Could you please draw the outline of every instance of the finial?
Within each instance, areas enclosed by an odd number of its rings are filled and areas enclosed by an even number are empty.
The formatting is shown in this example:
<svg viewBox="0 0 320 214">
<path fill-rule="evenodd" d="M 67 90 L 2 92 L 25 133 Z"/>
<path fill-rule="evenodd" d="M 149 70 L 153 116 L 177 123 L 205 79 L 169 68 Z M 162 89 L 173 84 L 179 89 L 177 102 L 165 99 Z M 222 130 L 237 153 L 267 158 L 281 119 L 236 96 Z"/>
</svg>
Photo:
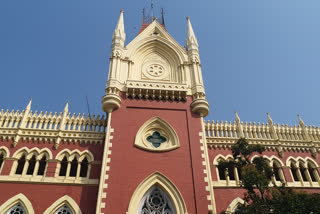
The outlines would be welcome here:
<svg viewBox="0 0 320 214">
<path fill-rule="evenodd" d="M 120 47 L 124 47 L 125 40 L 126 36 L 124 26 L 124 20 L 123 15 L 124 11 L 123 8 L 120 12 L 120 15 L 115 29 L 113 35 L 112 40 L 112 44 L 113 46 L 118 45 L 120 45 Z"/>
<path fill-rule="evenodd" d="M 64 111 L 64 112 L 68 112 L 68 108 L 69 102 L 68 100 L 65 106 Z"/>
<path fill-rule="evenodd" d="M 26 108 L 26 109 L 30 110 L 31 108 L 32 98 L 31 98 Z"/>
<path fill-rule="evenodd" d="M 267 111 L 267 115 L 269 124 L 273 124 L 273 120 L 272 120 L 270 115 Z"/>
<path fill-rule="evenodd" d="M 188 16 L 185 18 L 188 20 L 190 20 L 190 17 Z"/>
<path fill-rule="evenodd" d="M 236 121 L 240 122 L 240 118 L 236 110 L 235 113 Z"/>
<path fill-rule="evenodd" d="M 188 23 L 187 26 L 188 24 L 187 33 L 187 37 L 186 44 L 187 50 L 198 50 L 198 44 L 197 39 L 193 30 L 191 22 L 189 17 L 186 18 Z"/>
<path fill-rule="evenodd" d="M 299 114 L 297 114 L 299 120 L 299 124 L 302 126 L 305 126 L 304 122 L 301 118 Z"/>
</svg>

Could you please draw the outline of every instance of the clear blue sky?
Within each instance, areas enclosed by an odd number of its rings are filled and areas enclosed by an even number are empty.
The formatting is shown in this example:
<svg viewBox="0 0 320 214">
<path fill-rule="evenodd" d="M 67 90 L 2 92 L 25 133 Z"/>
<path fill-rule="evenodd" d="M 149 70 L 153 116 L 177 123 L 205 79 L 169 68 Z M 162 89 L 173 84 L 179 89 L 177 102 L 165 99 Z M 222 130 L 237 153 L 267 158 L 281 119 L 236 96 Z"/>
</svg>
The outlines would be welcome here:
<svg viewBox="0 0 320 214">
<path fill-rule="evenodd" d="M 200 54 L 205 87 L 211 111 L 207 119 L 234 121 L 234 113 L 236 109 L 243 121 L 267 122 L 266 112 L 269 112 L 276 123 L 297 124 L 297 113 L 299 113 L 307 124 L 319 126 L 320 118 L 320 24 L 320 0 L 314 0 L 185 0 L 155 0 L 156 11 L 163 6 L 165 10 L 165 18 L 167 30 L 182 46 L 185 42 L 186 32 L 186 16 L 190 16 L 200 47 Z M 133 39 L 139 30 L 142 18 L 141 13 L 143 7 L 149 5 L 150 0 L 127 0 L 123 1 L 99 0 L 1 0 L 0 5 L 0 69 L 1 73 L 0 94 L 0 109 L 24 109 L 29 99 L 33 98 L 32 110 L 47 111 L 62 111 L 66 101 L 70 100 L 69 111 L 77 113 L 87 112 L 85 95 L 89 98 L 91 113 L 103 114 L 100 103 L 106 83 L 112 34 L 121 9 L 125 9 L 125 28 L 127 36 L 126 44 Z"/>
</svg>

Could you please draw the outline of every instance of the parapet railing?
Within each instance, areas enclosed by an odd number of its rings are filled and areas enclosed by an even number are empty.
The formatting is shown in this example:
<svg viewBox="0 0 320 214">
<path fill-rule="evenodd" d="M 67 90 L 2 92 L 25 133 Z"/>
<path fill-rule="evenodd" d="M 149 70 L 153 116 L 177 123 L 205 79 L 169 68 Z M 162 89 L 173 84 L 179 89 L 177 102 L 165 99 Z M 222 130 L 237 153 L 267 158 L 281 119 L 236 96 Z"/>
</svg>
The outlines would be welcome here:
<svg viewBox="0 0 320 214">
<path fill-rule="evenodd" d="M 290 126 L 286 125 L 274 124 L 269 114 L 268 117 L 268 123 L 266 124 L 242 122 L 236 113 L 236 119 L 234 122 L 204 121 L 205 127 L 205 134 L 209 148 L 216 147 L 229 147 L 241 137 L 243 137 L 247 139 L 249 143 L 260 144 L 264 145 L 269 149 L 276 149 L 281 155 L 283 150 L 292 150 L 311 151 L 315 157 L 320 151 L 320 127 L 309 126 L 305 126 L 299 115 L 299 125 Z"/>
<path fill-rule="evenodd" d="M 104 135 L 107 123 L 105 118 L 100 116 L 80 114 L 72 114 L 68 112 L 68 102 L 63 111 L 60 113 L 31 111 L 31 100 L 25 110 L 21 111 L 8 111 L 0 110 L 0 134 L 2 139 L 13 139 L 13 146 L 16 146 L 20 139 L 27 140 L 55 141 L 55 147 L 59 146 L 60 141 L 72 142 L 97 143 L 103 143 Z"/>
</svg>

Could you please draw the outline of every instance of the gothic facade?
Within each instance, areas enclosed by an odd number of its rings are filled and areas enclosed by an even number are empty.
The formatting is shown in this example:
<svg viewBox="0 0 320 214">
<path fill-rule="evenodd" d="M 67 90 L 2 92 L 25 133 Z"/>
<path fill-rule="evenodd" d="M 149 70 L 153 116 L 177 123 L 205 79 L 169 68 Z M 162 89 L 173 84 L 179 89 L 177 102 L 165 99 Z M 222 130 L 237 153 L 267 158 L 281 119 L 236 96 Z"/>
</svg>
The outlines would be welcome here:
<svg viewBox="0 0 320 214">
<path fill-rule="evenodd" d="M 217 166 L 219 161 L 232 158 L 230 147 L 241 137 L 245 137 L 249 143 L 263 145 L 268 149 L 264 153 L 275 173 L 273 181 L 279 184 L 284 181 L 286 186 L 309 192 L 320 192 L 320 156 L 320 128 L 308 126 L 298 117 L 299 124 L 295 126 L 273 124 L 271 117 L 267 114 L 267 123 L 243 123 L 236 112 L 234 122 L 219 122 L 203 120 L 210 110 L 203 83 L 198 43 L 189 18 L 187 18 L 187 38 L 185 48 L 176 42 L 166 30 L 162 19 L 144 17 L 144 21 L 138 35 L 127 46 L 122 10 L 113 36 L 108 79 L 101 106 L 107 117 L 70 113 L 67 104 L 61 113 L 31 111 L 31 100 L 24 110 L 0 111 L 0 214 L 58 214 L 62 213 L 75 214 L 156 214 L 215 214 L 225 210 L 232 213 L 242 201 L 244 190 L 239 187 L 239 169 L 225 169 Z"/>
</svg>

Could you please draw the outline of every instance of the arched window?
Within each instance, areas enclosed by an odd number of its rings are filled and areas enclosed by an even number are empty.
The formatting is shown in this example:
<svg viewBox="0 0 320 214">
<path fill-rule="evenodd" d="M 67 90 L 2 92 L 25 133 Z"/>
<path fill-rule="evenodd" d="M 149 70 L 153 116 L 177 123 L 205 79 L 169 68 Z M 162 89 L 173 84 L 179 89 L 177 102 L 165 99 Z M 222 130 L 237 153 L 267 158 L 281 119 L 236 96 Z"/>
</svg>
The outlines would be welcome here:
<svg viewBox="0 0 320 214">
<path fill-rule="evenodd" d="M 33 175 L 36 163 L 36 158 L 34 154 L 31 159 L 29 161 L 29 165 L 27 171 L 27 173 L 25 174 L 29 175 Z"/>
<path fill-rule="evenodd" d="M 5 214 L 27 214 L 27 213 L 24 208 L 20 203 L 19 203 L 15 205 L 6 212 Z"/>
<path fill-rule="evenodd" d="M 145 194 L 140 203 L 139 209 L 138 210 L 138 214 L 155 214 L 153 213 L 160 214 L 176 214 L 176 211 L 174 207 L 172 202 L 169 197 L 160 187 L 156 186 L 154 186 Z"/>
<path fill-rule="evenodd" d="M 37 175 L 44 175 L 47 163 L 47 160 L 45 154 L 39 162 L 39 166 L 38 170 Z"/>
<path fill-rule="evenodd" d="M 23 171 L 25 163 L 26 162 L 25 155 L 22 155 L 18 161 L 18 166 L 17 166 L 15 174 L 19 174 L 21 175 Z"/>
<path fill-rule="evenodd" d="M 312 162 L 308 161 L 307 167 L 308 166 L 307 170 L 308 170 L 310 176 L 311 182 L 317 182 L 319 179 L 319 175 L 317 171 L 316 167 Z"/>
<path fill-rule="evenodd" d="M 275 181 L 282 181 L 281 174 L 281 169 L 280 167 L 277 163 L 273 162 L 273 167 L 272 165 L 274 175 Z"/>
<path fill-rule="evenodd" d="M 234 172 L 235 168 L 233 167 L 228 167 L 228 172 L 227 170 L 230 181 L 231 180 L 235 180 L 235 176 Z"/>
<path fill-rule="evenodd" d="M 88 167 L 88 161 L 86 157 L 82 160 L 81 164 L 80 177 L 87 177 Z"/>
<path fill-rule="evenodd" d="M 57 210 L 54 214 L 73 214 L 73 213 L 70 208 L 66 205 L 63 206 Z"/>
<path fill-rule="evenodd" d="M 226 171 L 226 168 L 222 166 L 218 165 L 217 168 L 218 168 L 219 178 L 221 180 L 226 180 L 226 173 L 225 175 Z"/>
<path fill-rule="evenodd" d="M 292 163 L 291 162 L 290 168 L 294 181 L 299 181 L 298 174 L 298 170 L 294 164 Z"/>
<path fill-rule="evenodd" d="M 67 157 L 65 156 L 62 160 L 60 164 L 60 169 L 59 176 L 66 176 L 67 169 L 68 163 Z"/>
<path fill-rule="evenodd" d="M 300 162 L 299 167 L 299 168 L 301 175 L 303 181 L 306 182 L 308 181 L 306 174 L 306 168 L 302 165 L 304 164 Z"/>
<path fill-rule="evenodd" d="M 75 156 L 71 163 L 70 173 L 69 176 L 72 177 L 76 177 L 77 173 L 78 165 L 78 161 L 76 157 Z"/>
<path fill-rule="evenodd" d="M 0 150 L 0 170 L 4 161 L 4 156 L 1 152 Z"/>
<path fill-rule="evenodd" d="M 56 172 L 58 177 L 65 177 L 60 179 L 78 179 L 82 181 L 89 178 L 89 174 L 91 167 L 91 163 L 94 159 L 92 154 L 88 151 L 84 151 L 82 152 L 75 150 L 77 151 L 71 151 L 66 149 L 62 151 L 57 155 L 56 159 L 60 160 L 59 161 Z"/>
</svg>

